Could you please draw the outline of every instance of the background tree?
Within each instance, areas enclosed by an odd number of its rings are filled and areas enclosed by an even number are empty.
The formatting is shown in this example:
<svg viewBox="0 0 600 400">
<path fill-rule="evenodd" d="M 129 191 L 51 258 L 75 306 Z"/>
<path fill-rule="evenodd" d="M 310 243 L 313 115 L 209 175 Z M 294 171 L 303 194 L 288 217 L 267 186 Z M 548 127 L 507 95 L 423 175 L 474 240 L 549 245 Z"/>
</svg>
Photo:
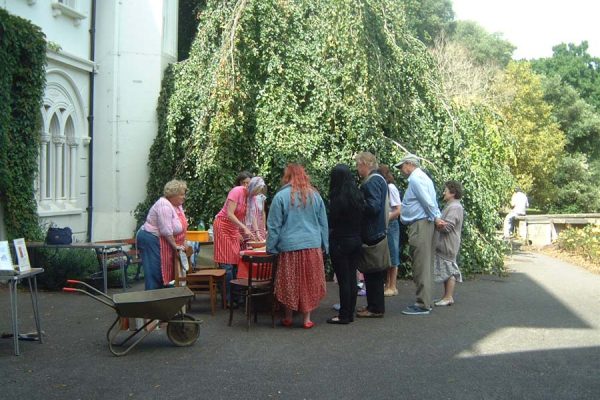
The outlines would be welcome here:
<svg viewBox="0 0 600 400">
<path fill-rule="evenodd" d="M 552 105 L 552 113 L 566 137 L 566 153 L 559 163 L 552 181 L 555 187 L 555 194 L 551 199 L 549 211 L 559 213 L 590 213 L 600 211 L 600 190 L 596 182 L 600 181 L 600 114 L 589 104 L 585 101 L 573 87 L 563 81 L 556 75 L 542 79 L 545 100 Z"/>
<path fill-rule="evenodd" d="M 549 77 L 557 76 L 577 90 L 581 97 L 595 108 L 600 113 L 600 58 L 593 57 L 587 53 L 588 45 L 587 41 L 583 41 L 579 46 L 572 43 L 567 44 L 563 43 L 553 47 L 553 56 L 549 58 L 542 58 L 531 62 L 534 70 Z"/>
<path fill-rule="evenodd" d="M 455 23 L 451 0 L 400 0 L 406 16 L 406 21 L 407 29 L 427 46 L 432 46 L 435 40 L 440 34 L 453 32 Z"/>
<path fill-rule="evenodd" d="M 554 195 L 550 200 L 549 205 L 549 211 L 559 213 L 595 213 L 600 212 L 600 188 L 597 183 L 600 177 L 590 168 L 587 158 L 584 154 L 577 153 L 573 154 L 566 154 L 560 161 L 552 182 L 556 189 Z"/>
<path fill-rule="evenodd" d="M 188 58 L 191 45 L 196 35 L 198 27 L 198 15 L 206 5 L 206 0 L 178 0 L 178 61 L 184 60 Z"/>
<path fill-rule="evenodd" d="M 533 72 L 529 63 L 525 61 L 519 62 L 512 61 L 507 67 L 503 79 L 498 85 L 498 91 L 504 94 L 503 100 L 499 105 L 500 111 L 504 118 L 507 129 L 515 140 L 515 157 L 510 166 L 512 172 L 520 186 L 528 193 L 534 206 L 542 208 L 551 201 L 553 185 L 551 181 L 554 174 L 558 160 L 562 157 L 565 141 L 564 134 L 552 117 L 551 106 L 544 101 L 541 83 L 541 77 Z"/>
<path fill-rule="evenodd" d="M 476 64 L 484 65 L 489 64 L 494 64 L 500 67 L 506 67 L 511 60 L 513 52 L 516 48 L 515 46 L 503 38 L 501 33 L 489 33 L 477 23 L 472 21 L 456 21 L 455 29 L 450 36 L 451 40 L 459 43 L 469 50 Z"/>
<path fill-rule="evenodd" d="M 146 201 L 138 209 L 137 218 L 143 218 L 148 207 L 160 194 L 158 187 L 173 176 L 187 179 L 191 192 L 186 203 L 187 213 L 194 218 L 210 221 L 221 206 L 236 174 L 244 168 L 264 176 L 272 193 L 278 187 L 283 169 L 289 161 L 299 161 L 305 165 L 318 189 L 326 196 L 330 169 L 339 162 L 352 164 L 354 153 L 366 150 L 374 152 L 383 163 L 393 164 L 406 149 L 420 155 L 439 187 L 448 178 L 462 179 L 469 194 L 465 204 L 470 217 L 467 222 L 462 259 L 465 272 L 501 270 L 503 263 L 500 243 L 494 239 L 497 210 L 510 186 L 510 173 L 505 167 L 508 154 L 504 139 L 494 124 L 486 123 L 495 116 L 475 110 L 463 111 L 444 101 L 439 92 L 439 78 L 436 67 L 422 43 L 413 37 L 406 27 L 402 5 L 394 0 L 299 0 L 282 2 L 277 0 L 212 0 L 200 16 L 200 29 L 188 59 L 175 65 L 165 78 L 159 118 L 160 129 L 150 155 L 151 180 Z M 162 157 L 163 163 L 153 163 Z"/>
<path fill-rule="evenodd" d="M 442 85 L 441 92 L 450 100 L 457 104 L 466 106 L 475 105 L 484 105 L 492 107 L 498 102 L 495 84 L 502 74 L 502 70 L 494 63 L 481 64 L 475 62 L 470 50 L 461 43 L 450 39 L 441 34 L 436 40 L 434 47 L 429 50 L 439 69 Z"/>
<path fill-rule="evenodd" d="M 569 153 L 581 153 L 585 154 L 592 159 L 596 159 L 600 157 L 600 113 L 598 112 L 580 96 L 577 90 L 556 75 L 553 75 L 542 79 L 544 98 L 547 102 L 552 105 L 552 113 L 558 122 L 561 129 L 565 134 L 566 138 L 566 145 L 565 150 Z"/>
</svg>

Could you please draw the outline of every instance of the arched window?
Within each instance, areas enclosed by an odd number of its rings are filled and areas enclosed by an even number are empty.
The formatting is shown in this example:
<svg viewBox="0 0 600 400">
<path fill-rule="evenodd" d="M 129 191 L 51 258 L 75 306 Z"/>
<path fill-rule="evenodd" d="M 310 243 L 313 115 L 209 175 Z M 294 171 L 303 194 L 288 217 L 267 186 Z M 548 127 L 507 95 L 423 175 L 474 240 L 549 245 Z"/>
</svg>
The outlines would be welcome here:
<svg viewBox="0 0 600 400">
<path fill-rule="evenodd" d="M 79 174 L 79 155 L 86 150 L 83 146 L 89 142 L 87 135 L 87 128 L 83 116 L 83 105 L 81 99 L 68 75 L 62 71 L 48 72 L 47 83 L 43 106 L 41 110 L 42 125 L 40 148 L 38 181 L 36 185 L 38 202 L 40 216 L 49 216 L 59 214 L 82 212 L 83 204 L 79 204 L 77 183 Z"/>
</svg>

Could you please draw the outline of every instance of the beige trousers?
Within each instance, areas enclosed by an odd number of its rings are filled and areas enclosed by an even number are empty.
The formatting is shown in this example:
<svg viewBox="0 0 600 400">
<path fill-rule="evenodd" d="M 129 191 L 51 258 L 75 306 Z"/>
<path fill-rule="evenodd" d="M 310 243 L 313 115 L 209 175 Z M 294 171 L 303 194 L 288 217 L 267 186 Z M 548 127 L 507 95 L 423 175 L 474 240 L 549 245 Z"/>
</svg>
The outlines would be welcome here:
<svg viewBox="0 0 600 400">
<path fill-rule="evenodd" d="M 435 237 L 435 228 L 434 223 L 425 219 L 421 219 L 408 226 L 408 237 L 409 251 L 412 261 L 413 280 L 416 286 L 416 302 L 428 308 L 432 307 L 433 274 L 435 245 L 434 241 Z"/>
</svg>

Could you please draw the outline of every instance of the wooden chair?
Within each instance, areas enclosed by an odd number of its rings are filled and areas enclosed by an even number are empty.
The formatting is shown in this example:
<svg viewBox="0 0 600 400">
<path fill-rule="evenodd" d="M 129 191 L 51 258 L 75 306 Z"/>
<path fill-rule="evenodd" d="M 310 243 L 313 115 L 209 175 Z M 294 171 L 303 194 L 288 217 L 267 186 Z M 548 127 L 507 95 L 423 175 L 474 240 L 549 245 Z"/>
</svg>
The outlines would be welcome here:
<svg viewBox="0 0 600 400">
<path fill-rule="evenodd" d="M 225 308 L 225 295 L 226 291 L 225 280 L 226 271 L 223 269 L 204 269 L 190 270 L 185 274 L 181 273 L 180 261 L 177 255 L 174 262 L 176 286 L 183 286 L 184 284 L 195 294 L 210 294 L 211 314 L 214 315 L 216 310 L 218 284 L 221 283 L 221 293 L 222 307 Z M 186 254 L 188 258 L 188 265 L 192 266 L 189 258 L 191 255 L 191 248 L 186 248 Z"/>
<path fill-rule="evenodd" d="M 254 311 L 254 322 L 257 323 L 257 311 L 253 306 L 252 302 L 255 297 L 264 296 L 270 297 L 271 301 L 271 307 L 272 327 L 275 328 L 275 309 L 274 286 L 277 264 L 277 255 L 244 255 L 241 259 L 249 265 L 248 278 L 236 279 L 230 280 L 232 297 L 236 295 L 245 297 L 245 311 L 247 323 L 247 330 L 249 330 L 251 312 Z M 233 312 L 233 307 L 230 307 L 229 326 L 232 326 Z"/>
<path fill-rule="evenodd" d="M 208 293 L 210 296 L 211 310 L 211 314 L 214 315 L 216 310 L 217 294 L 219 281 L 221 284 L 221 293 L 222 307 L 225 308 L 225 292 L 226 294 L 225 279 L 226 271 L 223 269 L 201 269 L 188 273 L 185 278 L 186 286 L 196 294 L 199 293 Z"/>
</svg>

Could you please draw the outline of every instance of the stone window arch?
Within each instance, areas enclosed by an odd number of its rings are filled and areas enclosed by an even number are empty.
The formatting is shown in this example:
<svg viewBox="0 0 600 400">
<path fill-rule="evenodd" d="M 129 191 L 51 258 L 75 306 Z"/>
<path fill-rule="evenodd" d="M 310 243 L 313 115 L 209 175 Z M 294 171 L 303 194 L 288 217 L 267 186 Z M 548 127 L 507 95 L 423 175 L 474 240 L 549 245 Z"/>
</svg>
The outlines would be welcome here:
<svg viewBox="0 0 600 400">
<path fill-rule="evenodd" d="M 67 73 L 61 70 L 48 72 L 46 89 L 41 110 L 42 130 L 40 134 L 39 169 L 37 186 L 38 213 L 42 216 L 47 216 L 82 212 L 82 205 L 78 203 L 78 178 L 81 174 L 79 162 L 80 156 L 88 151 L 87 145 L 89 142 L 82 98 L 72 80 Z"/>
</svg>

